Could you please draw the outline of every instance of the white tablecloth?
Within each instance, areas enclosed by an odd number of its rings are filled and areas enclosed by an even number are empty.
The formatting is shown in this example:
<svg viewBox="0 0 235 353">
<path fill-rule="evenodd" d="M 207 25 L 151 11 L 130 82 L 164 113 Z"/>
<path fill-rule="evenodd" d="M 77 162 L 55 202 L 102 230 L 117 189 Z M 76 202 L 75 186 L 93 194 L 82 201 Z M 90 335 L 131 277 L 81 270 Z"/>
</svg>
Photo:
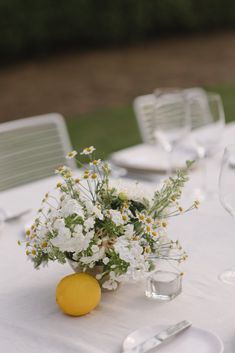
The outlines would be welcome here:
<svg viewBox="0 0 235 353">
<path fill-rule="evenodd" d="M 19 221 L 8 224 L 0 234 L 0 352 L 15 353 L 32 353 L 36 352 L 49 353 L 69 353 L 73 352 L 90 353 L 116 353 L 121 352 L 121 345 L 123 340 L 131 331 L 148 325 L 165 324 L 172 324 L 183 319 L 191 320 L 194 325 L 214 331 L 221 337 L 225 345 L 225 353 L 235 353 L 235 286 L 227 285 L 220 282 L 217 277 L 221 271 L 231 266 L 235 267 L 235 222 L 221 207 L 217 198 L 204 202 L 199 210 L 172 220 L 169 232 L 180 239 L 190 256 L 184 267 L 186 273 L 183 283 L 183 293 L 174 300 L 168 303 L 160 303 L 147 299 L 144 295 L 144 283 L 122 285 L 118 291 L 103 294 L 100 305 L 91 313 L 83 317 L 73 318 L 61 313 L 55 303 L 55 289 L 58 282 L 62 277 L 72 272 L 68 265 L 51 264 L 47 267 L 38 271 L 34 270 L 31 263 L 27 261 L 23 248 L 16 245 L 27 217 Z M 0 194 L 0 207 L 14 211 L 30 207 L 36 210 L 44 193 L 54 187 L 55 178 L 51 178 L 24 186 Z M 216 186 L 220 160 L 220 156 L 209 164 L 209 178 L 212 186 Z M 229 143 L 235 142 L 235 125 L 228 125 L 224 137 L 224 142 Z M 199 170 L 194 170 L 191 176 L 191 187 L 199 181 Z"/>
</svg>

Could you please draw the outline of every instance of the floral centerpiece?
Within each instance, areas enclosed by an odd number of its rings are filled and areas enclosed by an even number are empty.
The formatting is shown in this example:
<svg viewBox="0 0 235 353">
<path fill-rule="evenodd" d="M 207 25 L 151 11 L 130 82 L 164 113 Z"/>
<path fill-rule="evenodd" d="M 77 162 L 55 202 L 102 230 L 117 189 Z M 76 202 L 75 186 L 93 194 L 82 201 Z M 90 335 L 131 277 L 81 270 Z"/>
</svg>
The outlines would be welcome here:
<svg viewBox="0 0 235 353">
<path fill-rule="evenodd" d="M 187 173 L 191 163 L 187 162 L 186 168 L 177 172 L 176 177 L 171 177 L 164 182 L 160 189 L 150 196 L 136 183 L 126 185 L 121 182 L 116 182 L 110 178 L 111 169 L 108 163 L 94 157 L 95 148 L 92 146 L 84 149 L 81 154 L 87 156 L 88 162 L 85 166 L 79 161 L 80 166 L 85 168 L 79 179 L 74 177 L 70 168 L 64 166 L 57 168 L 56 173 L 61 177 L 56 186 L 59 197 L 46 193 L 32 227 L 26 231 L 26 254 L 33 262 L 36 268 L 51 261 L 57 261 L 63 264 L 68 260 L 77 265 L 80 271 L 91 271 L 97 269 L 96 278 L 102 283 L 102 287 L 108 289 L 115 289 L 120 282 L 139 279 L 147 275 L 151 268 L 151 256 L 163 259 L 170 259 L 180 262 L 186 259 L 187 255 L 178 242 L 169 239 L 166 231 L 169 218 L 189 211 L 199 206 L 197 200 L 185 210 L 180 206 L 178 201 L 181 196 L 181 191 L 188 178 Z M 77 151 L 68 152 L 67 158 L 77 158 Z"/>
</svg>

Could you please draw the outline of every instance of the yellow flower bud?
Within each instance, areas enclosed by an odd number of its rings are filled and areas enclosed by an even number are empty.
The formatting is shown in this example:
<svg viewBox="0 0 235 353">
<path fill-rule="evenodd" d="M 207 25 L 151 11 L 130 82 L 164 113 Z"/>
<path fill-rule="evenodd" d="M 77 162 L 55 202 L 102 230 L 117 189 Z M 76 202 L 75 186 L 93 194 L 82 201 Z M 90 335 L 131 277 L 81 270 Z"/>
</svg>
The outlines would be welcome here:
<svg viewBox="0 0 235 353">
<path fill-rule="evenodd" d="M 122 201 L 127 201 L 128 199 L 128 198 L 126 194 L 127 193 L 121 192 L 118 194 L 118 198 Z"/>
</svg>

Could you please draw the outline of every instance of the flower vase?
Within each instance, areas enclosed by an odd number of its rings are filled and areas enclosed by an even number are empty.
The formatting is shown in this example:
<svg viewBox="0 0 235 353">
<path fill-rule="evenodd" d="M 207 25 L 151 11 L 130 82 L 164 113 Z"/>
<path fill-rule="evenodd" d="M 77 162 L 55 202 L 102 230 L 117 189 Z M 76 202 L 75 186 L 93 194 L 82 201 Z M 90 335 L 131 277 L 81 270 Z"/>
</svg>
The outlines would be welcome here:
<svg viewBox="0 0 235 353">
<path fill-rule="evenodd" d="M 96 278 L 96 275 L 101 274 L 103 271 L 103 265 L 97 265 L 92 268 L 88 268 L 85 272 L 86 273 Z M 73 260 L 69 259 L 66 259 L 73 270 L 73 271 L 77 273 L 84 272 L 80 265 L 79 263 Z M 109 275 L 105 275 L 105 276 L 101 278 L 103 279 L 97 280 L 99 282 L 102 292 L 110 292 L 111 290 L 107 289 L 102 287 L 102 285 L 105 281 L 109 280 Z M 118 289 L 120 284 L 118 282 L 118 284 L 117 288 L 112 290 L 112 291 L 114 291 Z"/>
</svg>

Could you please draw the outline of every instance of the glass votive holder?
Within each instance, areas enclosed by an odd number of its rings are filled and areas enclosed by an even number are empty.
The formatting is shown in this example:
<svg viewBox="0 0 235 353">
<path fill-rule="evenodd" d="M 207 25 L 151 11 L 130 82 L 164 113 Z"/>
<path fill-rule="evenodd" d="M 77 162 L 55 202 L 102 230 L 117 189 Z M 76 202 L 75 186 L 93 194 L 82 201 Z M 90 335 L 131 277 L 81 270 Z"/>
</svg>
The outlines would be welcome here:
<svg viewBox="0 0 235 353">
<path fill-rule="evenodd" d="M 155 271 L 147 278 L 146 285 L 145 293 L 148 298 L 151 298 L 160 301 L 169 301 L 173 299 L 181 293 L 182 289 L 182 274 L 174 272 L 166 271 Z"/>
</svg>

